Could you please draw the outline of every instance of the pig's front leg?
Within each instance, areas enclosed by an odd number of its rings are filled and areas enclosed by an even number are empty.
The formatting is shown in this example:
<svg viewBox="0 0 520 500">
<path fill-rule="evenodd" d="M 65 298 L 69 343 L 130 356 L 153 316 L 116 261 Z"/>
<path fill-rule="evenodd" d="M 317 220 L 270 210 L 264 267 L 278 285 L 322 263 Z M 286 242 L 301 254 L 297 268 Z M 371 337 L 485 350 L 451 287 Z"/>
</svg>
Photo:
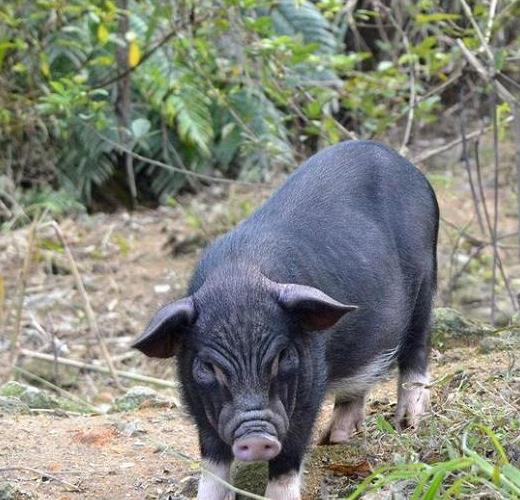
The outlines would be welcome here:
<svg viewBox="0 0 520 500">
<path fill-rule="evenodd" d="M 321 444 L 335 444 L 346 443 L 352 436 L 355 432 L 361 430 L 365 415 L 365 393 L 345 401 L 343 401 L 337 397 L 335 402 L 333 415 L 329 430 L 321 440 Z"/>
<path fill-rule="evenodd" d="M 202 469 L 198 489 L 197 499 L 202 500 L 231 500 L 235 498 L 235 494 L 227 486 L 217 479 L 217 477 L 229 483 L 230 481 L 230 462 L 218 462 L 208 459 L 202 459 Z"/>
<path fill-rule="evenodd" d="M 301 500 L 301 470 L 294 470 L 287 473 L 270 479 L 267 486 L 265 494 L 266 497 L 271 500 Z"/>
<path fill-rule="evenodd" d="M 222 482 L 230 483 L 230 469 L 232 461 L 232 457 L 231 448 L 227 445 L 209 428 L 205 428 L 203 431 L 199 430 L 199 439 L 201 444 L 202 468 L 198 489 L 197 500 L 233 500 L 235 496 L 234 492 L 229 489 L 227 485 Z"/>
<path fill-rule="evenodd" d="M 271 500 L 301 500 L 301 495 L 302 483 L 301 478 L 302 464 L 305 448 L 307 441 L 305 438 L 306 432 L 302 428 L 302 434 L 298 438 L 302 441 L 285 442 L 281 453 L 274 459 L 269 462 L 269 479 L 265 493 L 266 497 Z M 312 431 L 310 427 L 306 433 L 310 436 Z"/>
</svg>

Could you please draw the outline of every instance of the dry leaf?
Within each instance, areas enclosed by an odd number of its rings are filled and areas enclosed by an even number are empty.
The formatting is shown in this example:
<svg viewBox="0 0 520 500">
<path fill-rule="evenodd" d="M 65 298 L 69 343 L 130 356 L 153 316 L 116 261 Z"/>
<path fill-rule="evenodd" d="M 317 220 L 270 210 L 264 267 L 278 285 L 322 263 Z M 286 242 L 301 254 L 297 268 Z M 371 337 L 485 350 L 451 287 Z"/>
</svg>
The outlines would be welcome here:
<svg viewBox="0 0 520 500">
<path fill-rule="evenodd" d="M 349 476 L 366 477 L 372 473 L 372 468 L 368 461 L 365 460 L 357 464 L 331 464 L 326 467 L 336 474 L 345 476 Z"/>
</svg>

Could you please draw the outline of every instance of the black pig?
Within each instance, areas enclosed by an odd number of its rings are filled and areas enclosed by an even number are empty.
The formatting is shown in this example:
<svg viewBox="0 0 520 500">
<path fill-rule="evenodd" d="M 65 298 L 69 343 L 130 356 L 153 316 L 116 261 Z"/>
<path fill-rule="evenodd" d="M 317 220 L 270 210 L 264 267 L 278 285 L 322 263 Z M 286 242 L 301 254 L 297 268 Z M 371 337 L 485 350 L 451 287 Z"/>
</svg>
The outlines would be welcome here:
<svg viewBox="0 0 520 500">
<path fill-rule="evenodd" d="M 149 356 L 164 358 L 176 355 L 184 399 L 197 424 L 204 467 L 227 481 L 232 460 L 269 460 L 269 481 L 265 495 L 274 499 L 300 499 L 301 464 L 323 396 L 327 390 L 335 391 L 335 410 L 323 442 L 344 443 L 362 423 L 366 393 L 395 363 L 399 367 L 399 376 L 396 424 L 414 426 L 428 405 L 427 374 L 428 339 L 432 302 L 436 284 L 436 247 L 438 227 L 438 204 L 429 182 L 411 163 L 386 146 L 370 141 L 350 141 L 331 146 L 316 154 L 295 171 L 261 208 L 230 232 L 221 237 L 205 251 L 193 275 L 187 297 L 166 305 L 154 317 L 134 346 Z M 216 500 L 233 497 L 225 487 L 209 475 L 203 475 L 199 487 L 199 498 Z"/>
</svg>

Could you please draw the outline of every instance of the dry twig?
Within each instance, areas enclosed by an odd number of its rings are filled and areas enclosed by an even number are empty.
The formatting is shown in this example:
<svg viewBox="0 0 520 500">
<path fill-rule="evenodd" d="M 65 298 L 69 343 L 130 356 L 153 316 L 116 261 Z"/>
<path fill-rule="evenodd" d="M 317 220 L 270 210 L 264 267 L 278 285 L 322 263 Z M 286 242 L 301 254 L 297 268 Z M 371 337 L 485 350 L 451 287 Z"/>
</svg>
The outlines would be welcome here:
<svg viewBox="0 0 520 500">
<path fill-rule="evenodd" d="M 477 178 L 477 184 L 478 186 L 487 228 L 491 239 L 491 244 L 493 244 L 493 228 L 490 215 L 488 209 L 483 186 L 480 162 L 479 149 L 479 142 L 475 141 L 475 155 Z M 497 248 L 497 263 L 509 297 L 514 310 L 518 310 L 517 303 L 514 295 L 512 291 L 504 268 L 502 262 L 496 241 L 499 239 L 497 234 L 495 244 Z"/>
<path fill-rule="evenodd" d="M 460 123 L 463 151 L 463 160 L 468 178 L 471 193 L 477 219 L 481 234 L 485 233 L 483 221 L 480 209 L 480 202 L 475 187 L 469 159 L 468 147 L 465 132 L 465 117 L 463 100 L 464 101 L 462 89 L 461 91 L 459 100 L 460 110 Z"/>
<path fill-rule="evenodd" d="M 22 314 L 23 306 L 27 284 L 28 276 L 32 260 L 32 256 L 34 248 L 34 244 L 37 228 L 40 221 L 39 219 L 35 219 L 30 228 L 29 232 L 29 236 L 26 253 L 21 273 L 18 292 L 17 296 L 18 298 L 15 311 L 15 321 L 10 344 L 11 345 L 10 368 L 8 374 L 9 379 L 12 375 L 12 372 L 17 362 L 20 349 L 20 341 Z"/>
<path fill-rule="evenodd" d="M 37 352 L 22 348 L 20 351 L 20 355 L 36 359 L 47 361 L 51 363 L 55 362 L 62 365 L 102 373 L 110 374 L 109 369 L 105 367 L 65 358 L 59 356 L 55 358 L 54 355 Z M 177 388 L 178 384 L 174 382 L 143 375 L 126 371 L 118 370 L 114 370 L 119 377 L 163 387 Z"/>
<path fill-rule="evenodd" d="M 74 258 L 59 225 L 53 220 L 51 224 L 62 244 L 70 264 L 77 288 L 83 300 L 87 320 L 90 329 L 96 337 L 100 347 L 103 356 L 107 364 L 110 373 L 116 384 L 119 389 L 123 390 L 118 377 L 109 352 L 96 320 L 90 301 Z"/>
<path fill-rule="evenodd" d="M 454 140 L 447 143 L 443 145 L 426 151 L 416 156 L 412 159 L 412 163 L 418 163 L 423 162 L 439 154 L 441 154 L 459 145 L 465 140 L 467 141 L 479 137 L 492 129 L 492 125 L 490 125 L 473 131 L 465 135 L 465 138 L 461 136 Z M 513 121 L 513 117 L 512 115 L 503 120 L 502 124 L 507 124 Z"/>
<path fill-rule="evenodd" d="M 34 374 L 18 366 L 14 369 L 23 375 L 32 379 L 54 390 L 60 394 L 65 398 L 70 400 L 84 407 L 89 409 L 92 413 L 98 414 L 102 414 L 97 408 L 81 398 L 62 388 L 37 375 Z"/>
<path fill-rule="evenodd" d="M 62 484 L 66 486 L 76 492 L 81 492 L 81 489 L 77 486 L 71 483 L 61 479 L 53 475 L 48 473 L 31 467 L 23 466 L 8 466 L 4 467 L 0 467 L 0 473 L 4 473 L 14 471 L 22 471 L 31 472 L 40 476 L 43 478 L 47 478 Z"/>
</svg>

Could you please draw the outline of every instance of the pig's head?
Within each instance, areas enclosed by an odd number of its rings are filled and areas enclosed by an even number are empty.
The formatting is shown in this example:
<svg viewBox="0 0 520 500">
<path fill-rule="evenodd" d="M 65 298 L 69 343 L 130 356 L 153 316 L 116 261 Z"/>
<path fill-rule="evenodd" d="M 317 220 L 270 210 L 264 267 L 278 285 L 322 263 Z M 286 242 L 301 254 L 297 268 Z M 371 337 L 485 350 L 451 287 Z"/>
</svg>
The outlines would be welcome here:
<svg viewBox="0 0 520 500">
<path fill-rule="evenodd" d="M 134 346 L 148 356 L 163 358 L 178 355 L 178 363 L 186 399 L 197 417 L 204 416 L 222 440 L 230 446 L 236 459 L 248 461 L 272 459 L 279 453 L 294 409 L 297 393 L 307 392 L 302 385 L 312 384 L 312 345 L 317 331 L 329 329 L 347 312 L 356 308 L 339 302 L 314 287 L 295 284 L 280 284 L 263 277 L 252 282 L 227 276 L 207 282 L 192 295 L 167 305 L 158 311 Z M 321 352 L 324 344 L 319 342 Z"/>
</svg>

